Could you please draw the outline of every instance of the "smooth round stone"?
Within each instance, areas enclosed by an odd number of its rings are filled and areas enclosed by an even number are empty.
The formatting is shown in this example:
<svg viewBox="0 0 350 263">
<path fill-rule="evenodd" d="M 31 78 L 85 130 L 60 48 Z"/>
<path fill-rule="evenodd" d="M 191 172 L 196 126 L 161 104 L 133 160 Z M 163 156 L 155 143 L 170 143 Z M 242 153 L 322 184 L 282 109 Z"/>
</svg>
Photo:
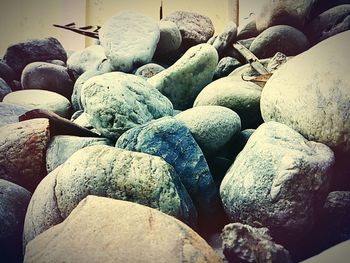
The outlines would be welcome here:
<svg viewBox="0 0 350 263">
<path fill-rule="evenodd" d="M 146 80 L 164 70 L 165 68 L 160 65 L 154 63 L 150 63 L 145 65 L 144 65 L 140 67 L 135 71 L 135 75 L 140 77 Z"/>
<path fill-rule="evenodd" d="M 174 117 L 178 120 L 184 122 L 191 132 L 191 133 L 198 144 L 206 155 L 211 155 L 218 151 L 222 147 L 233 137 L 240 132 L 241 124 L 239 116 L 233 111 L 225 107 L 219 106 L 198 106 L 182 112 Z"/>
<path fill-rule="evenodd" d="M 55 92 L 64 96 L 67 98 L 70 98 L 72 93 L 74 83 L 71 78 L 66 67 L 57 65 L 51 63 L 43 62 L 34 62 L 27 65 L 23 70 L 21 78 L 21 82 L 23 89 L 40 89 Z"/>
<path fill-rule="evenodd" d="M 160 37 L 155 53 L 155 57 L 160 57 L 169 55 L 173 52 L 177 51 L 180 47 L 182 42 L 182 37 L 180 31 L 178 27 L 174 22 L 161 20 L 158 24 L 160 31 Z"/>
<path fill-rule="evenodd" d="M 12 90 L 10 86 L 6 83 L 6 81 L 1 78 L 0 79 L 0 103 L 6 95 L 12 92 Z"/>
<path fill-rule="evenodd" d="M 104 23 L 99 31 L 99 39 L 105 50 L 105 55 L 109 58 L 114 71 L 131 72 L 136 67 L 151 62 L 159 40 L 160 34 L 159 28 L 156 21 L 149 17 L 142 14 L 130 11 L 123 11 L 112 17 L 108 21 Z"/>
<path fill-rule="evenodd" d="M 288 56 L 293 56 L 298 54 L 308 49 L 309 47 L 309 42 L 306 36 L 299 30 L 287 25 L 279 25 L 268 28 L 264 31 L 254 39 L 250 46 L 250 51 L 254 53 L 258 58 L 266 58 L 273 57 L 277 52 L 281 52 Z"/>
<path fill-rule="evenodd" d="M 289 126 L 302 134 L 305 138 L 323 143 L 335 150 L 342 152 L 350 153 L 350 117 L 349 113 L 350 109 L 350 87 L 349 89 L 350 77 L 348 71 L 350 64 L 348 49 L 348 43 L 350 43 L 350 31 L 346 31 L 329 38 L 321 42 L 307 51 L 286 62 L 280 69 L 276 71 L 266 84 L 261 95 L 261 112 L 264 120 L 268 121 L 272 120 L 283 123 Z"/>
<path fill-rule="evenodd" d="M 0 127 L 5 125 L 13 123 L 16 123 L 20 120 L 17 118 L 26 112 L 30 110 L 29 109 L 25 107 L 13 104 L 6 103 L 2 102 L 0 102 Z"/>
<path fill-rule="evenodd" d="M 215 263 L 222 262 L 211 247 L 195 232 L 184 224 L 170 216 L 148 207 L 129 202 L 94 196 L 90 195 L 82 201 L 78 205 L 64 222 L 48 230 L 29 243 L 27 247 L 24 262 L 29 263 L 54 262 L 70 262 L 73 258 L 77 262 L 103 262 L 107 263 L 118 262 L 146 262 L 161 263 L 165 260 L 170 263 L 181 262 L 192 262 Z"/>
<path fill-rule="evenodd" d="M 13 92 L 5 96 L 3 102 L 19 105 L 25 107 L 29 109 L 42 109 L 51 111 L 62 117 L 67 118 L 70 116 L 70 103 L 68 99 L 61 95 L 57 93 L 49 91 L 43 90 L 36 90 L 33 89 L 29 90 L 22 90 Z"/>
</svg>

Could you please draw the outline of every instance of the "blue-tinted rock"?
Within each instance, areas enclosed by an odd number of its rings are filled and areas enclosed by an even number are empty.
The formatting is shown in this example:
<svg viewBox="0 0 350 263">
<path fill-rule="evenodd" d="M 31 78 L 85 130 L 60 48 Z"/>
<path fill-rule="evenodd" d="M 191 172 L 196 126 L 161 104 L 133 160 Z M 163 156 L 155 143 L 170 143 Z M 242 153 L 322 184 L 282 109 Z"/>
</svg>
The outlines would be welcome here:
<svg viewBox="0 0 350 263">
<path fill-rule="evenodd" d="M 2 101 L 5 96 L 11 92 L 12 92 L 11 88 L 10 87 L 6 82 L 6 81 L 1 78 L 0 79 L 0 102 Z"/>
<path fill-rule="evenodd" d="M 28 111 L 29 109 L 25 107 L 19 105 L 11 104 L 3 102 L 0 102 L 0 127 L 5 125 L 18 122 L 18 117 Z"/>
</svg>

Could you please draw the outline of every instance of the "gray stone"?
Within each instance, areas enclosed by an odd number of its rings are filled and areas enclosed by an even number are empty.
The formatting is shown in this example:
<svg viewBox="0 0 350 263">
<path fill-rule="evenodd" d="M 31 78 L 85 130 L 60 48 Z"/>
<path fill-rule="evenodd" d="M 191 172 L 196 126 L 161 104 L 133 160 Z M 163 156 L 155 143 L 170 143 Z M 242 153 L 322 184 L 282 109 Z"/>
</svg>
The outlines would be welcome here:
<svg viewBox="0 0 350 263">
<path fill-rule="evenodd" d="M 196 226 L 197 214 L 191 200 L 173 168 L 161 158 L 142 153 L 132 152 L 104 145 L 96 145 L 83 148 L 76 152 L 63 164 L 46 176 L 38 186 L 32 197 L 25 220 L 24 233 L 24 240 L 25 244 L 50 227 L 63 221 L 79 203 L 83 199 L 89 194 L 134 202 L 154 208 L 179 219 L 194 227 Z"/>
<path fill-rule="evenodd" d="M 160 65 L 154 63 L 151 63 L 144 65 L 140 67 L 135 71 L 135 75 L 141 77 L 146 80 L 150 78 L 164 70 L 165 68 Z"/>
<path fill-rule="evenodd" d="M 50 37 L 50 38 L 37 39 L 33 39 L 17 43 L 12 45 L 7 48 L 4 58 L 5 63 L 13 69 L 15 74 L 14 78 L 19 81 L 22 71 L 26 65 L 32 62 L 39 61 L 45 61 L 55 59 L 59 59 L 66 63 L 67 57 L 66 52 L 59 41 L 55 38 Z"/>
<path fill-rule="evenodd" d="M 231 72 L 237 68 L 242 65 L 238 60 L 232 57 L 223 57 L 219 62 L 216 68 L 214 73 L 213 80 L 228 76 Z"/>
<path fill-rule="evenodd" d="M 211 105 L 224 106 L 236 112 L 241 119 L 242 129 L 251 128 L 256 128 L 262 121 L 260 111 L 260 98 L 262 89 L 257 85 L 251 82 L 242 80 L 235 77 L 228 76 L 214 81 L 205 87 L 198 95 L 194 103 L 194 107 L 200 106 Z"/>
<path fill-rule="evenodd" d="M 30 242 L 27 247 L 24 262 L 69 262 L 73 260 L 77 262 L 103 262 L 107 263 L 118 262 L 149 262 L 160 263 L 166 261 L 170 263 L 181 262 L 196 262 L 213 263 L 222 262 L 209 245 L 197 234 L 193 230 L 174 218 L 151 208 L 129 202 L 94 196 L 88 196 L 78 205 L 64 222 L 51 228 Z"/>
<path fill-rule="evenodd" d="M 1 78 L 6 81 L 7 84 L 10 85 L 14 79 L 15 75 L 15 74 L 12 68 L 9 67 L 4 61 L 0 60 L 0 78 Z"/>
<path fill-rule="evenodd" d="M 101 134 L 113 140 L 117 139 L 122 133 L 129 129 L 154 119 L 173 114 L 173 108 L 171 102 L 157 90 L 153 88 L 148 82 L 139 77 L 133 75 L 120 72 L 112 72 L 88 79 L 83 86 L 81 94 L 81 98 L 82 104 L 85 110 L 91 117 L 91 123 Z"/>
<path fill-rule="evenodd" d="M 74 123 L 80 126 L 91 130 L 92 128 L 93 130 L 93 127 L 91 123 L 91 116 L 85 112 L 83 112 L 83 113 L 79 115 L 79 117 L 74 120 L 73 123 Z"/>
<path fill-rule="evenodd" d="M 74 52 L 68 59 L 67 62 L 67 66 L 69 70 L 73 71 L 78 75 L 80 75 L 87 71 L 94 70 L 98 70 L 98 69 L 100 65 L 106 58 L 105 52 L 103 47 L 100 45 L 92 45 L 82 50 Z"/>
<path fill-rule="evenodd" d="M 284 64 L 288 61 L 289 58 L 284 54 L 280 52 L 277 52 L 269 61 L 266 68 L 268 71 L 268 72 L 272 73 L 278 69 Z"/>
<path fill-rule="evenodd" d="M 288 251 L 282 246 L 274 242 L 267 228 L 256 228 L 239 223 L 232 223 L 225 226 L 222 233 L 223 245 L 222 243 L 224 253 L 229 262 L 249 262 L 253 263 L 256 262 L 279 263 L 291 263 L 293 262 Z"/>
<path fill-rule="evenodd" d="M 22 262 L 23 258 L 22 253 L 22 239 L 24 219 L 29 202 L 31 197 L 31 193 L 25 189 L 8 181 L 0 179 L 0 244 L 1 248 L 0 253 L 0 258 L 2 262 Z"/>
<path fill-rule="evenodd" d="M 176 119 L 185 123 L 196 141 L 206 155 L 211 155 L 218 151 L 236 135 L 241 131 L 241 122 L 239 116 L 233 111 L 228 108 L 220 106 L 198 106 L 182 112 L 175 117 Z"/>
<path fill-rule="evenodd" d="M 305 28 L 305 33 L 308 37 L 311 43 L 315 44 L 325 39 L 342 32 L 350 29 L 350 4 L 342 5 L 334 7 L 322 13 L 313 19 Z"/>
<path fill-rule="evenodd" d="M 184 51 L 191 47 L 202 43 L 206 43 L 213 35 L 215 30 L 212 22 L 210 18 L 206 16 L 197 13 L 185 11 L 175 11 L 168 16 L 162 19 L 166 21 L 171 21 L 175 23 L 178 27 L 180 31 L 182 37 L 182 41 L 181 48 Z"/>
<path fill-rule="evenodd" d="M 232 45 L 236 39 L 237 35 L 237 26 L 234 22 L 230 21 L 226 26 L 223 32 L 218 35 L 213 42 L 213 44 L 212 44 L 216 49 L 220 58 L 222 58 L 225 51 L 228 47 L 232 46 Z"/>
<path fill-rule="evenodd" d="M 162 20 L 158 22 L 158 24 L 160 31 L 160 37 L 155 53 L 155 57 L 167 56 L 176 51 L 180 48 L 182 41 L 182 37 L 179 29 L 177 25 L 170 21 L 166 21 Z"/>
<path fill-rule="evenodd" d="M 160 33 L 158 25 L 153 19 L 142 14 L 130 11 L 125 11 L 117 14 L 104 23 L 99 31 L 99 38 L 102 46 L 104 47 L 106 56 L 109 58 L 112 66 L 115 71 L 131 72 L 136 67 L 150 62 L 154 54 L 159 39 Z"/>
<path fill-rule="evenodd" d="M 74 83 L 71 78 L 66 67 L 52 64 L 45 62 L 34 62 L 27 65 L 23 70 L 21 78 L 21 82 L 23 89 L 40 89 L 55 92 L 64 96 L 67 98 L 70 98 L 72 93 Z"/>
<path fill-rule="evenodd" d="M 174 64 L 170 67 L 149 79 L 148 80 L 149 83 L 163 94 L 170 99 L 175 109 L 182 110 L 186 109 L 192 106 L 194 100 L 201 90 L 212 80 L 218 61 L 218 55 L 216 49 L 209 44 L 201 44 L 191 48 Z"/>
<path fill-rule="evenodd" d="M 46 148 L 49 140 L 49 121 L 46 119 L 34 119 L 30 120 L 6 125 L 1 127 L 0 132 L 0 178 L 13 182 L 31 191 L 33 191 L 42 178 L 46 176 L 45 157 Z"/>
<path fill-rule="evenodd" d="M 237 40 L 247 39 L 252 38 L 258 36 L 260 32 L 257 30 L 256 25 L 256 20 L 255 16 L 253 16 L 247 21 L 238 27 Z"/>
<path fill-rule="evenodd" d="M 12 92 L 11 88 L 6 82 L 6 81 L 1 78 L 0 79 L 0 102 L 2 102 L 3 98 L 8 94 Z"/>
<path fill-rule="evenodd" d="M 315 2 L 311 9 L 309 17 L 309 21 L 313 20 L 315 17 L 324 12 L 334 7 L 339 5 L 350 4 L 350 0 L 315 0 Z"/>
<path fill-rule="evenodd" d="M 309 47 L 309 42 L 306 36 L 300 31 L 290 26 L 286 25 L 278 25 L 269 28 L 264 31 L 255 38 L 250 47 L 250 51 L 254 53 L 258 58 L 266 58 L 273 57 L 277 52 L 281 52 L 288 56 L 293 56 L 298 54 L 308 49 Z"/>
<path fill-rule="evenodd" d="M 51 60 L 49 60 L 45 62 L 50 63 L 56 65 L 65 67 L 67 66 L 66 63 L 61 60 L 55 59 Z"/>
<path fill-rule="evenodd" d="M 278 25 L 288 25 L 292 26 L 296 28 L 303 29 L 304 24 L 307 19 L 315 0 L 302 0 L 298 1 L 290 0 L 279 1 L 271 0 L 264 0 L 261 9 L 257 13 L 256 22 L 256 26 L 259 32 L 261 32 L 266 29 L 273 26 Z"/>
<path fill-rule="evenodd" d="M 47 172 L 50 172 L 62 164 L 74 153 L 79 150 L 88 146 L 99 145 L 112 145 L 112 142 L 107 139 L 103 138 L 85 137 L 72 136 L 66 135 L 59 135 L 51 138 L 46 151 L 46 166 Z"/>
<path fill-rule="evenodd" d="M 268 227 L 276 241 L 284 245 L 299 241 L 309 233 L 315 221 L 317 213 L 322 206 L 328 192 L 331 173 L 331 169 L 334 163 L 334 153 L 325 145 L 307 140 L 298 133 L 287 126 L 276 122 L 269 122 L 261 125 L 253 134 L 244 148 L 226 174 L 220 186 L 220 192 L 224 207 L 232 222 L 239 222 L 257 227 Z"/>
<path fill-rule="evenodd" d="M 25 107 L 29 109 L 41 109 L 51 111 L 64 118 L 69 118 L 70 114 L 71 106 L 69 100 L 63 96 L 57 93 L 51 91 L 32 89 L 28 90 L 23 90 L 17 91 L 10 93 L 4 97 L 3 102 L 14 104 Z"/>
<path fill-rule="evenodd" d="M 19 122 L 18 117 L 28 111 L 29 109 L 18 105 L 1 102 L 0 103 L 0 127 L 5 125 Z"/>
<path fill-rule="evenodd" d="M 348 70 L 350 67 L 350 61 L 348 58 L 347 46 L 350 41 L 350 31 L 346 31 L 323 41 L 302 54 L 290 60 L 273 75 L 266 84 L 263 90 L 261 98 L 261 109 L 262 115 L 265 121 L 273 120 L 286 124 L 300 133 L 309 140 L 314 140 L 325 144 L 333 149 L 342 152 L 350 153 L 350 115 L 348 114 L 350 109 L 350 87 L 349 89 L 350 77 Z"/>
</svg>

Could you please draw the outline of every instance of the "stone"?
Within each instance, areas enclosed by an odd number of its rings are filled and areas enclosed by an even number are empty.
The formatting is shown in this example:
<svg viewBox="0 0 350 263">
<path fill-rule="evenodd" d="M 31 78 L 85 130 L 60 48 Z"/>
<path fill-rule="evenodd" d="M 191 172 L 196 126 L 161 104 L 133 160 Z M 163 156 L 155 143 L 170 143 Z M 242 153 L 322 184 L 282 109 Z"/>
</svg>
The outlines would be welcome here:
<svg viewBox="0 0 350 263">
<path fill-rule="evenodd" d="M 120 72 L 112 72 L 91 78 L 84 83 L 81 93 L 81 98 L 82 104 L 85 110 L 91 117 L 91 124 L 105 137 L 115 140 L 124 132 L 129 129 L 154 119 L 173 114 L 173 108 L 171 102 L 157 90 L 153 88 L 148 82 L 139 77 L 133 75 Z"/>
<path fill-rule="evenodd" d="M 313 20 L 315 17 L 324 12 L 334 7 L 339 5 L 350 4 L 350 0 L 316 0 L 310 12 L 309 19 L 309 21 Z"/>
<path fill-rule="evenodd" d="M 232 45 L 236 39 L 237 35 L 237 26 L 234 22 L 230 21 L 226 26 L 223 32 L 218 35 L 213 42 L 213 44 L 212 44 L 216 49 L 220 58 L 222 58 L 225 51 L 228 47 L 232 46 Z"/>
<path fill-rule="evenodd" d="M 107 58 L 109 58 L 114 71 L 130 72 L 135 68 L 141 65 L 151 62 L 153 56 L 159 40 L 160 32 L 156 21 L 142 14 L 130 11 L 124 11 L 112 16 L 108 21 L 104 23 L 99 31 L 99 39 L 102 46 L 104 47 Z"/>
<path fill-rule="evenodd" d="M 213 179 L 204 156 L 200 148 L 192 136 L 188 128 L 181 122 L 171 117 L 165 117 L 131 129 L 120 136 L 116 143 L 116 147 L 134 151 L 141 152 L 161 157 L 168 163 L 173 166 L 175 170 L 192 199 L 197 209 L 200 219 L 208 217 L 213 222 L 215 213 L 220 207 L 217 189 L 214 184 Z"/>
<path fill-rule="evenodd" d="M 222 78 L 227 76 L 235 69 L 242 65 L 238 60 L 232 57 L 223 57 L 219 62 L 216 68 L 214 73 L 213 80 L 218 80 L 216 79 Z"/>
<path fill-rule="evenodd" d="M 321 41 L 332 36 L 347 30 L 350 30 L 350 4 L 345 5 L 340 5 L 332 8 L 322 13 L 313 19 L 310 23 L 306 25 L 305 30 L 304 30 L 309 39 L 312 44 L 316 44 Z"/>
<path fill-rule="evenodd" d="M 6 125 L 1 127 L 0 132 L 0 179 L 4 179 L 17 184 L 31 191 L 35 189 L 37 185 L 47 173 L 45 166 L 45 158 L 46 148 L 50 138 L 49 129 L 49 121 L 46 119 L 35 119 Z"/>
<path fill-rule="evenodd" d="M 149 63 L 140 67 L 135 71 L 135 75 L 140 77 L 146 80 L 150 78 L 164 70 L 165 68 L 160 65 L 153 63 Z"/>
<path fill-rule="evenodd" d="M 23 107 L 18 105 L 1 102 L 0 103 L 0 127 L 4 126 L 5 125 L 19 122 L 18 117 L 28 111 L 28 108 Z"/>
<path fill-rule="evenodd" d="M 146 154 L 133 152 L 104 145 L 96 145 L 83 148 L 74 153 L 66 162 L 47 175 L 35 191 L 29 205 L 25 220 L 24 231 L 24 243 L 26 244 L 42 232 L 66 219 L 80 201 L 89 194 L 134 202 L 155 208 L 167 214 L 175 217 L 194 227 L 196 226 L 197 214 L 192 202 L 173 167 L 160 158 Z"/>
<path fill-rule="evenodd" d="M 91 124 L 91 116 L 85 112 L 83 112 L 78 118 L 73 121 L 73 123 L 74 123 L 80 126 L 91 130 L 92 128 L 93 130 L 93 126 Z"/>
<path fill-rule="evenodd" d="M 30 192 L 22 187 L 8 181 L 0 179 L 0 244 L 1 248 L 0 253 L 0 259 L 4 262 L 23 262 L 22 247 L 22 239 L 24 219 L 31 196 Z"/>
<path fill-rule="evenodd" d="M 64 96 L 70 100 L 74 84 L 70 76 L 66 67 L 52 64 L 45 62 L 32 62 L 25 67 L 22 72 L 21 78 L 21 82 L 23 89 L 40 89 L 55 92 Z"/>
<path fill-rule="evenodd" d="M 61 60 L 55 59 L 51 60 L 48 60 L 45 62 L 50 63 L 56 65 L 65 67 L 67 66 L 66 63 Z M 67 55 L 68 57 L 68 54 Z"/>
<path fill-rule="evenodd" d="M 88 196 L 77 206 L 64 222 L 49 229 L 29 243 L 27 247 L 24 262 L 60 262 L 73 260 L 79 262 L 151 262 L 158 263 L 166 261 L 171 262 L 205 262 L 209 263 L 222 262 L 213 250 L 198 234 L 181 222 L 169 216 L 154 209 L 130 202 L 94 196 Z M 74 239 L 70 238 L 73 234 Z"/>
<path fill-rule="evenodd" d="M 272 120 L 286 124 L 300 133 L 309 140 L 313 140 L 326 144 L 334 150 L 350 153 L 350 115 L 348 114 L 350 109 L 350 88 L 349 90 L 350 76 L 347 69 L 350 67 L 350 61 L 348 58 L 347 46 L 350 40 L 350 31 L 346 31 L 329 38 L 321 42 L 307 51 L 286 62 L 283 67 L 276 71 L 266 84 L 261 95 L 261 110 L 263 118 L 266 122 Z"/>
<path fill-rule="evenodd" d="M 268 71 L 268 72 L 272 73 L 278 69 L 284 64 L 288 61 L 289 58 L 284 54 L 280 52 L 277 52 L 269 61 L 266 68 Z"/>
<path fill-rule="evenodd" d="M 255 38 L 250 47 L 250 51 L 254 53 L 258 58 L 266 58 L 273 57 L 277 52 L 281 52 L 288 56 L 293 56 L 298 54 L 308 49 L 310 44 L 306 36 L 299 30 L 287 25 L 278 25 L 269 28 L 265 30 Z"/>
<path fill-rule="evenodd" d="M 232 223 L 225 226 L 222 233 L 222 239 L 223 253 L 230 262 L 250 262 L 289 263 L 293 262 L 289 253 L 284 247 L 274 242 L 267 228 L 256 228 L 239 223 Z"/>
<path fill-rule="evenodd" d="M 191 48 L 173 65 L 154 76 L 148 79 L 148 82 L 157 89 L 171 101 L 175 109 L 184 110 L 191 107 L 195 98 L 204 87 L 211 82 L 218 62 L 218 55 L 216 50 L 211 44 L 201 44 Z"/>
<path fill-rule="evenodd" d="M 226 107 L 232 110 L 238 114 L 241 120 L 242 129 L 251 128 L 256 128 L 262 121 L 260 111 L 260 99 L 262 88 L 251 82 L 242 80 L 235 77 L 228 76 L 214 81 L 205 87 L 198 95 L 194 103 L 194 107 L 209 105 L 214 105 Z"/>
<path fill-rule="evenodd" d="M 298 1 L 288 0 L 280 1 L 268 0 L 264 0 L 261 9 L 257 12 L 256 21 L 256 26 L 258 31 L 261 32 L 266 29 L 273 26 L 278 25 L 288 25 L 302 30 L 308 17 L 315 0 L 306 0 Z"/>
<path fill-rule="evenodd" d="M 263 124 L 252 134 L 244 148 L 237 157 L 225 176 L 220 187 L 220 192 L 225 210 L 232 222 L 239 222 L 256 227 L 268 227 L 277 243 L 287 246 L 296 243 L 301 240 L 309 233 L 323 204 L 328 192 L 331 175 L 331 170 L 334 163 L 334 155 L 331 149 L 323 144 L 307 140 L 298 133 L 287 126 L 276 122 L 268 122 Z"/>
<path fill-rule="evenodd" d="M 0 78 L 1 78 L 6 81 L 7 84 L 10 85 L 14 79 L 15 78 L 15 74 L 12 68 L 7 65 L 3 60 L 0 60 Z"/>
<path fill-rule="evenodd" d="M 104 49 L 101 45 L 91 45 L 82 50 L 76 51 L 69 57 L 67 61 L 67 65 L 68 69 L 75 72 L 75 74 L 80 75 L 87 71 L 93 70 L 97 71 L 99 67 L 102 62 L 106 59 L 106 57 Z"/>
<path fill-rule="evenodd" d="M 210 18 L 206 16 L 197 13 L 186 11 L 176 11 L 162 19 L 166 21 L 171 21 L 175 23 L 178 27 L 180 31 L 182 37 L 182 41 L 180 49 L 184 51 L 191 47 L 202 43 L 206 43 L 213 35 L 215 30 L 212 22 Z"/>
<path fill-rule="evenodd" d="M 255 129 L 246 129 L 242 131 L 236 136 L 236 137 L 230 148 L 230 154 L 231 154 L 235 157 L 243 150 L 248 141 L 250 137 L 255 131 Z"/>
<path fill-rule="evenodd" d="M 55 59 L 59 59 L 66 63 L 67 57 L 66 52 L 59 41 L 55 38 L 51 37 L 50 38 L 36 39 L 32 39 L 17 43 L 10 46 L 7 49 L 4 56 L 4 62 L 13 69 L 15 74 L 14 77 L 16 80 L 20 80 L 21 75 L 22 71 L 26 65 L 32 62 L 39 61 L 45 61 Z"/>
<path fill-rule="evenodd" d="M 244 23 L 238 27 L 237 40 L 240 40 L 252 38 L 258 36 L 260 32 L 257 30 L 256 23 L 256 18 L 257 17 L 253 16 Z"/>
<path fill-rule="evenodd" d="M 45 90 L 33 89 L 28 90 L 23 90 L 17 91 L 10 93 L 4 97 L 3 102 L 14 104 L 25 107 L 29 109 L 41 109 L 51 111 L 64 118 L 69 118 L 70 114 L 71 106 L 69 100 L 63 96 L 55 92 Z"/>
<path fill-rule="evenodd" d="M 174 117 L 178 120 L 183 122 L 189 129 L 192 135 L 206 156 L 211 155 L 218 151 L 236 135 L 241 131 L 241 122 L 239 116 L 235 112 L 228 108 L 220 106 L 198 106 L 182 112 Z"/>
<path fill-rule="evenodd" d="M 161 20 L 158 24 L 160 31 L 160 36 L 154 56 L 158 58 L 164 56 L 168 56 L 175 52 L 180 48 L 182 41 L 182 37 L 180 31 L 178 27 L 174 22 Z"/>
<path fill-rule="evenodd" d="M 98 145 L 112 145 L 112 142 L 107 139 L 103 138 L 89 137 L 82 137 L 67 135 L 58 135 L 53 137 L 52 137 L 48 145 L 46 152 L 46 168 L 48 173 L 52 171 L 60 165 L 64 163 L 69 157 L 77 151 L 81 149 L 89 146 Z"/>
<path fill-rule="evenodd" d="M 12 90 L 10 86 L 6 83 L 6 81 L 1 78 L 0 79 L 0 103 L 6 95 L 12 92 Z"/>
</svg>

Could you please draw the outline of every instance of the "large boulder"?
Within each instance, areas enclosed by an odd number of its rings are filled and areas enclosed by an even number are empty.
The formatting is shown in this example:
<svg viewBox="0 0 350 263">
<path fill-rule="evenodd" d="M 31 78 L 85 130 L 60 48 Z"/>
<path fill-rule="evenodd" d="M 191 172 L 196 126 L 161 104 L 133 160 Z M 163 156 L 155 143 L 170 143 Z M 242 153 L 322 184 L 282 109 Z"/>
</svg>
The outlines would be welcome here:
<svg viewBox="0 0 350 263">
<path fill-rule="evenodd" d="M 286 62 L 278 71 L 276 71 L 266 84 L 261 95 L 261 110 L 263 118 L 266 122 L 272 120 L 286 124 L 300 133 L 309 140 L 314 140 L 325 144 L 335 150 L 350 153 L 350 117 L 349 113 L 350 109 L 350 76 L 347 71 L 350 67 L 350 61 L 348 58 L 348 44 L 350 41 L 350 31 L 346 31 L 321 42 L 307 51 Z"/>
<path fill-rule="evenodd" d="M 221 261 L 210 246 L 197 234 L 191 229 L 179 221 L 154 209 L 128 202 L 100 197 L 88 196 L 78 205 L 64 222 L 52 228 L 40 235 L 27 245 L 24 262 L 28 263 L 53 262 L 69 262 L 73 260 L 77 262 L 152 262 L 156 263 L 165 262 L 202 262 L 213 263 Z"/>
<path fill-rule="evenodd" d="M 24 240 L 25 244 L 50 227 L 63 221 L 79 203 L 83 199 L 90 194 L 135 202 L 155 208 L 169 215 L 176 217 L 194 227 L 196 223 L 196 211 L 186 191 L 173 168 L 161 158 L 142 153 L 131 152 L 104 145 L 97 145 L 84 148 L 76 152 L 62 165 L 53 170 L 39 185 L 32 197 L 25 220 L 24 233 Z"/>
<path fill-rule="evenodd" d="M 194 100 L 200 91 L 212 80 L 218 61 L 218 55 L 216 50 L 211 44 L 201 44 L 191 48 L 175 63 L 170 67 L 147 80 L 149 83 L 163 94 L 170 99 L 175 109 L 182 110 L 186 109 L 192 106 Z"/>
<path fill-rule="evenodd" d="M 173 114 L 173 108 L 171 102 L 157 90 L 153 88 L 148 82 L 139 77 L 133 75 L 120 72 L 112 72 L 90 78 L 83 86 L 81 93 L 81 99 L 83 107 L 87 113 L 91 116 L 91 123 L 101 134 L 113 140 L 117 139 L 122 133 L 129 129 L 145 123 L 151 120 Z"/>
<path fill-rule="evenodd" d="M 45 158 L 46 148 L 49 141 L 49 121 L 46 119 L 35 119 L 6 125 L 1 127 L 0 134 L 0 178 L 13 182 L 31 191 L 35 189 L 37 185 L 47 173 L 45 165 Z"/>
<path fill-rule="evenodd" d="M 99 39 L 102 46 L 104 47 L 106 56 L 108 57 L 114 70 L 116 71 L 131 72 L 136 67 L 150 62 L 156 49 L 160 34 L 159 28 L 155 20 L 142 14 L 130 11 L 124 11 L 112 17 L 104 23 L 99 31 Z"/>
<path fill-rule="evenodd" d="M 59 41 L 55 38 L 51 37 L 50 38 L 38 39 L 34 39 L 28 40 L 14 44 L 8 47 L 5 53 L 4 58 L 5 63 L 13 69 L 15 74 L 14 78 L 18 80 L 20 79 L 22 71 L 26 65 L 32 62 L 39 61 L 45 61 L 57 59 L 66 62 L 67 58 L 66 52 Z"/>
<path fill-rule="evenodd" d="M 258 227 L 264 226 L 269 228 L 275 240 L 279 243 L 289 245 L 297 240 L 301 240 L 310 230 L 314 223 L 317 213 L 322 206 L 328 192 L 331 175 L 331 169 L 334 163 L 334 153 L 325 145 L 307 140 L 298 133 L 287 126 L 276 122 L 269 122 L 262 125 L 252 134 L 244 148 L 226 174 L 221 184 L 220 191 L 224 207 L 232 222 L 240 222 Z"/>
</svg>

